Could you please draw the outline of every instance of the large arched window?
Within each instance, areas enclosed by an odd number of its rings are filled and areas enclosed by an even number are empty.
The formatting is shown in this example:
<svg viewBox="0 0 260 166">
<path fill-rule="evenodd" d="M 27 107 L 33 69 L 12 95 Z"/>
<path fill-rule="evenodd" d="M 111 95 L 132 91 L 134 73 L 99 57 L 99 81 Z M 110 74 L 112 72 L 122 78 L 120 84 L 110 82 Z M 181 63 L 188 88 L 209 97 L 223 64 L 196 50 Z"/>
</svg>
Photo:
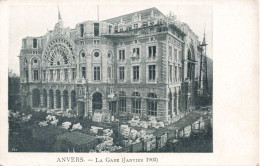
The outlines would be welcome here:
<svg viewBox="0 0 260 166">
<path fill-rule="evenodd" d="M 133 92 L 132 95 L 132 113 L 140 114 L 141 112 L 141 101 L 140 94 L 137 92 Z"/>
<path fill-rule="evenodd" d="M 124 112 L 126 112 L 126 96 L 125 92 L 121 91 L 120 93 L 119 91 L 119 111 Z"/>
<path fill-rule="evenodd" d="M 155 116 L 157 116 L 157 99 L 156 101 L 157 95 L 153 93 L 149 93 L 148 96 L 147 103 L 148 115 Z"/>
</svg>

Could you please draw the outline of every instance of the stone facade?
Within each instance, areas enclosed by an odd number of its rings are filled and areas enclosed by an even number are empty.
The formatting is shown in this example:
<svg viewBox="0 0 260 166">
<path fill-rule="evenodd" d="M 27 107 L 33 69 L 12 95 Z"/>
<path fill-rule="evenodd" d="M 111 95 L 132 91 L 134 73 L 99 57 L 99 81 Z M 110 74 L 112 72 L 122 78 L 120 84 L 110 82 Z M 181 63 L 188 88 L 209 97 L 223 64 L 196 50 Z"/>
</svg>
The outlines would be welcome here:
<svg viewBox="0 0 260 166">
<path fill-rule="evenodd" d="M 28 105 L 34 108 L 40 107 L 44 107 L 52 109 L 63 110 L 71 109 L 76 111 L 78 116 L 91 117 L 95 111 L 101 110 L 104 112 L 108 112 L 118 117 L 122 116 L 137 115 L 144 119 L 154 116 L 158 119 L 167 119 L 179 114 L 179 112 L 188 110 L 193 106 L 198 87 L 200 54 L 201 55 L 198 38 L 192 31 L 187 24 L 175 21 L 174 15 L 165 16 L 157 8 L 151 8 L 142 11 L 102 21 L 88 21 L 77 24 L 75 29 L 64 28 L 62 20 L 59 13 L 58 23 L 55 25 L 54 30 L 48 31 L 46 35 L 39 37 L 27 37 L 23 39 L 23 43 L 19 58 L 20 58 L 21 92 L 21 98 L 23 105 Z"/>
</svg>

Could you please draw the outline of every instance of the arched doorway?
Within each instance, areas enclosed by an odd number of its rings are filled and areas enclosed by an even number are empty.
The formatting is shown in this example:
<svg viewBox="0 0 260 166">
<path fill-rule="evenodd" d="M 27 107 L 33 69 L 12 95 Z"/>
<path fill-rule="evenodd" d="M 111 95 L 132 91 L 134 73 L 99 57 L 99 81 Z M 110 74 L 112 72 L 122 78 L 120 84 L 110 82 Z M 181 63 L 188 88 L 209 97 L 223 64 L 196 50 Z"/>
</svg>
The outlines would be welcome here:
<svg viewBox="0 0 260 166">
<path fill-rule="evenodd" d="M 65 90 L 63 92 L 63 109 L 66 110 L 69 108 L 68 105 L 69 104 L 68 97 L 68 92 L 69 91 Z"/>
<path fill-rule="evenodd" d="M 92 111 L 94 114 L 95 110 L 101 110 L 102 108 L 102 94 L 100 92 L 96 92 L 93 94 L 92 101 Z"/>
<path fill-rule="evenodd" d="M 56 90 L 56 108 L 61 108 L 61 95 L 60 90 Z"/>
<path fill-rule="evenodd" d="M 54 96 L 53 91 L 51 88 L 49 91 L 49 100 L 50 104 L 49 102 L 49 107 L 50 109 L 54 109 Z"/>
<path fill-rule="evenodd" d="M 74 89 L 71 93 L 71 109 L 75 111 L 76 109 L 77 104 L 76 101 L 76 92 Z"/>
<path fill-rule="evenodd" d="M 47 105 L 47 90 L 45 89 L 43 89 L 43 107 L 45 107 L 46 109 Z"/>
<path fill-rule="evenodd" d="M 33 107 L 36 108 L 40 106 L 40 90 L 38 89 L 34 89 L 32 92 Z"/>
</svg>

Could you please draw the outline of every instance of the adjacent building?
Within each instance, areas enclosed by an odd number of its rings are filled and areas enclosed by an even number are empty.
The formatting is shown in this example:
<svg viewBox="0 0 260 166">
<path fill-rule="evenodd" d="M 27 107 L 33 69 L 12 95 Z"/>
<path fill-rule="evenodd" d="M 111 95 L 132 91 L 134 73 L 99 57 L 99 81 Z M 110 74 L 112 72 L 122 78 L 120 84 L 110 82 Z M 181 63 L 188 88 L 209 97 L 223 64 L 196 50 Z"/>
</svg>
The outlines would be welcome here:
<svg viewBox="0 0 260 166">
<path fill-rule="evenodd" d="M 171 118 L 183 111 L 186 111 L 195 106 L 195 98 L 203 87 L 200 75 L 200 60 L 203 53 L 203 49 L 197 35 L 193 32 L 187 24 L 178 21 L 170 13 L 167 17 L 156 8 L 151 8 L 145 10 L 101 21 L 87 21 L 78 23 L 74 29 L 64 27 L 62 19 L 59 13 L 57 22 L 53 30 L 48 31 L 45 35 L 38 37 L 27 37 L 22 39 L 22 46 L 20 54 L 21 98 L 22 104 L 34 108 L 43 107 L 58 110 L 65 110 L 69 109 L 74 110 L 79 117 L 91 117 L 96 111 L 105 112 L 118 117 L 139 116 L 142 120 L 153 116 L 163 120 Z"/>
</svg>

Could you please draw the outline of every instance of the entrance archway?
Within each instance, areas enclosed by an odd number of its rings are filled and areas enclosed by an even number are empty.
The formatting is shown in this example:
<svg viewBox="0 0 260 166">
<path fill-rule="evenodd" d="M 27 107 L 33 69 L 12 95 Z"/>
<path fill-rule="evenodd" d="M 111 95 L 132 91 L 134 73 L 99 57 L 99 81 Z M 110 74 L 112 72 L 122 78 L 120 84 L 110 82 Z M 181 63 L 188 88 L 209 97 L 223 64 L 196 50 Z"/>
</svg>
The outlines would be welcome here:
<svg viewBox="0 0 260 166">
<path fill-rule="evenodd" d="M 40 106 L 40 90 L 38 89 L 34 89 L 32 92 L 33 107 L 35 107 L 36 108 Z"/>
<path fill-rule="evenodd" d="M 47 105 L 47 90 L 45 89 L 43 89 L 43 105 L 46 109 Z"/>
<path fill-rule="evenodd" d="M 68 92 L 69 91 L 65 90 L 63 92 L 63 109 L 66 110 L 68 109 L 68 103 L 69 105 L 68 96 Z"/>
<path fill-rule="evenodd" d="M 95 110 L 101 110 L 102 108 L 102 94 L 100 92 L 96 92 L 93 94 L 92 101 L 92 111 L 94 114 Z"/>
<path fill-rule="evenodd" d="M 76 110 L 77 103 L 76 100 L 76 92 L 74 89 L 71 93 L 71 108 L 72 110 Z"/>
<path fill-rule="evenodd" d="M 56 108 L 61 108 L 61 97 L 60 90 L 56 90 Z"/>
</svg>

